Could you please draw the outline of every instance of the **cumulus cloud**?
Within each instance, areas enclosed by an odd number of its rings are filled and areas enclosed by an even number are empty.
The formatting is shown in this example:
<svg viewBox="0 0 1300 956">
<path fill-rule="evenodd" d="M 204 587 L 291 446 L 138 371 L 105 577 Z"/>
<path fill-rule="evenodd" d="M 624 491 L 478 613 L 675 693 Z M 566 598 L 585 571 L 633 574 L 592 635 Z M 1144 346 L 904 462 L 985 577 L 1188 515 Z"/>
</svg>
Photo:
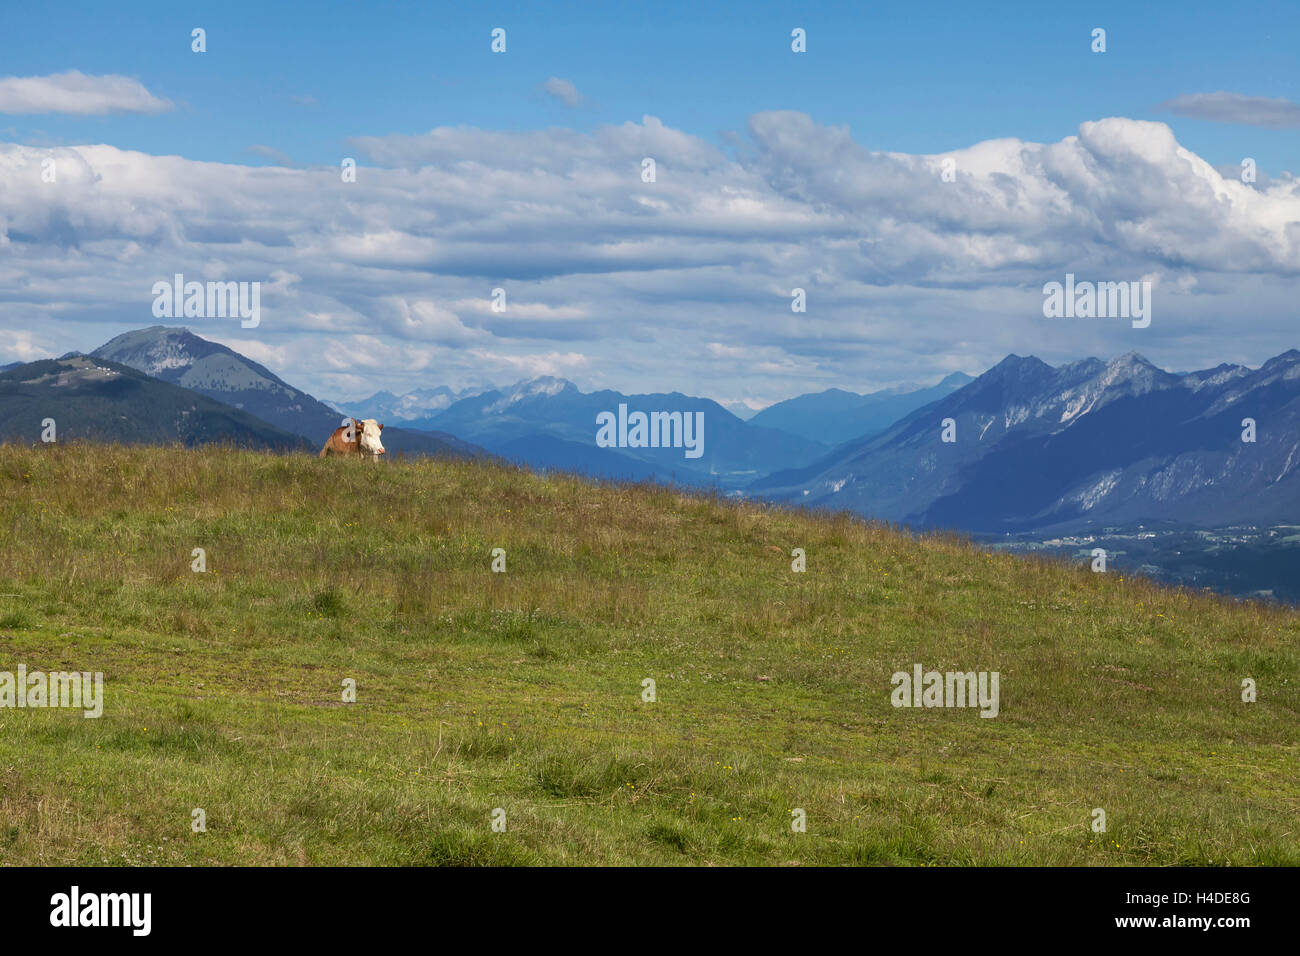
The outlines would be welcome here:
<svg viewBox="0 0 1300 956">
<path fill-rule="evenodd" d="M 47 334 L 38 336 L 35 331 L 22 329 L 6 330 L 3 343 L 0 343 L 0 364 L 8 364 L 12 362 L 29 362 L 59 354 L 70 349 L 58 351 L 54 341 L 54 337 Z"/>
<path fill-rule="evenodd" d="M 905 381 L 932 381 L 957 368 L 977 373 L 1012 351 L 1057 360 L 1138 350 L 1174 368 L 1258 358 L 1294 346 L 1294 303 L 1300 271 L 1300 181 L 1283 172 L 1248 187 L 1181 146 L 1165 124 L 1113 118 L 1083 124 L 1076 135 L 1046 145 L 1005 138 L 934 156 L 874 151 L 841 128 L 792 112 L 757 113 L 729 151 L 650 118 L 583 132 L 561 129 L 512 133 L 461 127 L 351 140 L 352 155 L 369 158 L 354 184 L 341 182 L 338 167 L 247 167 L 89 146 L 50 149 L 0 144 L 0 328 L 69 328 L 67 348 L 92 348 L 124 328 L 153 324 L 151 285 L 182 271 L 188 279 L 262 281 L 262 325 L 248 332 L 213 319 L 185 323 L 236 348 L 241 337 L 264 344 L 287 379 L 325 394 L 356 390 L 358 375 L 390 391 L 441 383 L 456 386 L 524 374 L 566 374 L 585 386 L 700 393 L 736 401 L 762 401 L 834 385 L 861 391 Z M 1086 280 L 1157 280 L 1153 325 L 1137 337 L 1127 323 L 1053 322 L 1042 319 L 1042 286 L 1070 272 Z M 791 312 L 794 288 L 806 290 L 807 312 Z M 641 180 L 643 158 L 656 159 L 656 182 Z M 494 288 L 506 289 L 506 311 L 493 309 Z M 47 159 L 58 169 L 57 183 L 41 182 Z"/>
<path fill-rule="evenodd" d="M 572 108 L 580 106 L 585 100 L 572 81 L 552 76 L 542 84 L 542 89 L 546 94 Z"/>
<path fill-rule="evenodd" d="M 73 70 L 46 76 L 0 78 L 0 114 L 33 114 L 56 113 L 86 115 L 118 113 L 152 113 L 165 112 L 175 108 L 170 101 L 154 96 L 136 79 L 118 75 L 92 76 Z"/>
<path fill-rule="evenodd" d="M 1236 93 L 1220 91 L 1219 92 L 1182 95 L 1161 103 L 1157 108 L 1182 116 L 1219 122 L 1279 129 L 1300 129 L 1300 105 L 1283 98 L 1254 97 Z"/>
</svg>

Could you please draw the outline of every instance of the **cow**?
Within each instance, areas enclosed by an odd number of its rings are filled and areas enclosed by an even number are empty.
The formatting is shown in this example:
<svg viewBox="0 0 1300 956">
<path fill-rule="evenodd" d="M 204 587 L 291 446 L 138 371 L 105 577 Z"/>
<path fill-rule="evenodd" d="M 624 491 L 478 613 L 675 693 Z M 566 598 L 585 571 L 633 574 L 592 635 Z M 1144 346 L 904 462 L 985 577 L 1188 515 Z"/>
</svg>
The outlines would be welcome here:
<svg viewBox="0 0 1300 956">
<path fill-rule="evenodd" d="M 321 450 L 318 457 L 323 458 L 333 455 L 348 455 L 369 456 L 372 461 L 378 461 L 380 456 L 386 454 L 380 434 L 385 426 L 374 419 L 359 420 L 347 419 L 343 425 L 334 431 Z"/>
</svg>

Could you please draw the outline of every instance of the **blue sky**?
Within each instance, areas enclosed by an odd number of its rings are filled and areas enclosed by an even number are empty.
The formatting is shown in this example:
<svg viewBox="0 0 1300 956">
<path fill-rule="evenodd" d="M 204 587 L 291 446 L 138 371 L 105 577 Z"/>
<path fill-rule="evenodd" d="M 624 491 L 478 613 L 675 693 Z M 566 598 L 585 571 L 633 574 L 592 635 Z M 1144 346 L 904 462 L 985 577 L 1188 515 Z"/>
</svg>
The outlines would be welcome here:
<svg viewBox="0 0 1300 956">
<path fill-rule="evenodd" d="M 397 3 L 7 4 L 0 16 L 0 330 L 0 362 L 93 347 L 122 331 L 152 324 L 150 286 L 171 274 L 262 282 L 267 319 L 257 328 L 187 322 L 322 396 L 509 382 L 536 374 L 562 374 L 584 387 L 693 392 L 753 406 L 831 386 L 862 390 L 982 370 L 1012 351 L 1055 362 L 1138 350 L 1170 369 L 1262 360 L 1295 345 L 1300 252 L 1300 4 L 1163 4 Z M 1041 314 L 1041 286 L 1070 272 L 1098 280 L 1153 281 L 1157 319 L 1138 335 L 1120 323 L 1048 325 Z M 642 155 L 660 161 L 661 181 L 648 188 L 636 178 Z M 340 186 L 337 164 L 350 155 L 364 170 L 356 185 Z M 511 311 L 497 316 L 483 304 L 495 286 L 509 289 Z M 956 162 L 959 180 L 945 188 L 935 172 L 944 156 Z M 32 189 L 44 161 L 58 162 L 59 182 Z M 790 289 L 808 288 L 809 313 L 791 316 Z M 1258 183 L 1238 181 L 1244 156 L 1258 163 Z M 807 30 L 808 53 L 791 53 L 792 28 Z M 190 51 L 191 28 L 207 30 L 207 53 Z M 507 30 L 507 53 L 490 52 L 492 28 Z M 1093 28 L 1106 29 L 1106 53 L 1091 52 Z M 90 110 L 78 97 L 102 94 L 106 107 Z"/>
<path fill-rule="evenodd" d="M 134 76 L 181 108 L 169 117 L 19 117 L 4 122 L 20 140 L 80 143 L 93 134 L 119 147 L 221 162 L 269 162 L 245 152 L 252 144 L 271 146 L 302 162 L 335 162 L 350 135 L 423 132 L 435 126 L 462 125 L 519 130 L 561 125 L 582 130 L 654 114 L 672 126 L 706 138 L 743 128 L 747 116 L 762 110 L 797 109 L 826 124 L 848 125 L 858 141 L 875 149 L 933 154 L 1004 136 L 1048 143 L 1075 132 L 1080 122 L 1110 116 L 1163 120 L 1173 127 L 1181 143 L 1217 165 L 1253 156 L 1264 169 L 1300 169 L 1300 131 L 1254 129 L 1173 116 L 1155 107 L 1181 94 L 1227 90 L 1263 97 L 1297 98 L 1300 4 L 978 3 L 665 3 L 602 5 L 593 3 L 137 3 L 119 4 L 7 4 L 0 43 L 6 73 L 35 76 L 65 70 Z M 589 102 L 575 111 L 538 92 L 551 75 L 570 79 Z M 790 56 L 789 31 L 795 25 L 808 30 L 809 54 Z M 192 55 L 187 36 L 194 25 L 208 30 L 208 53 Z M 499 25 L 507 30 L 507 54 L 490 53 L 489 31 Z M 1090 52 L 1090 31 L 1107 29 L 1107 54 Z"/>
</svg>

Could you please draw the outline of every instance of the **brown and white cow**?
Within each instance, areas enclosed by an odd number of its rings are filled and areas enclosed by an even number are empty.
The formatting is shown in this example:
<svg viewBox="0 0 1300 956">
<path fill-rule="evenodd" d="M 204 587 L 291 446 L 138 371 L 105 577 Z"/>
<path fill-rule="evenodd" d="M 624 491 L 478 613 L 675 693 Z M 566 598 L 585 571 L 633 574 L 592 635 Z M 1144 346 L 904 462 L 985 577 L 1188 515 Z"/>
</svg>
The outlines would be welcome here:
<svg viewBox="0 0 1300 956">
<path fill-rule="evenodd" d="M 323 458 L 333 455 L 357 455 L 363 457 L 370 457 L 372 461 L 378 461 L 379 457 L 386 453 L 381 440 L 381 433 L 384 425 L 373 419 L 360 420 L 350 419 L 334 431 L 323 447 L 318 457 Z"/>
</svg>

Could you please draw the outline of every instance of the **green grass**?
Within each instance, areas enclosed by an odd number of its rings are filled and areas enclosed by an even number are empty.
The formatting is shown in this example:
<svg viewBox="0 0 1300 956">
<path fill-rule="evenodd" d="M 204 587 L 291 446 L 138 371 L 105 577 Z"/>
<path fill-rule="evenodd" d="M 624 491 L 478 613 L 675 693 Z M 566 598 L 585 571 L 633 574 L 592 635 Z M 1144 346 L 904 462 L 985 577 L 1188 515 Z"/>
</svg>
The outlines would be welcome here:
<svg viewBox="0 0 1300 956">
<path fill-rule="evenodd" d="M 66 710 L 0 709 L 0 859 L 12 864 L 824 864 L 953 865 L 976 864 L 1299 864 L 1300 615 L 1285 610 L 1170 590 L 1077 566 L 985 554 L 954 538 L 914 538 L 847 518 L 731 503 L 652 486 L 598 485 L 469 461 L 363 463 L 213 449 L 0 446 L 0 669 L 103 671 L 106 701 L 100 720 Z M 1002 714 L 983 720 L 974 709 L 893 709 L 889 676 L 916 663 L 940 670 L 999 670 Z M 190 571 L 193 548 L 206 548 L 208 573 Z M 1242 678 L 1258 681 L 1258 702 L 1241 702 Z M 792 573 L 790 550 L 807 550 L 807 573 Z M 791 809 L 807 811 L 807 833 L 791 832 Z M 207 833 L 191 833 L 191 810 L 206 810 Z M 1106 810 L 1108 832 L 1091 832 L 1092 808 Z M 495 547 L 507 550 L 507 572 L 489 571 Z M 657 682 L 657 702 L 641 701 L 643 678 Z M 356 680 L 357 703 L 342 702 L 343 679 Z M 490 827 L 496 807 L 506 811 L 506 832 Z"/>
</svg>

